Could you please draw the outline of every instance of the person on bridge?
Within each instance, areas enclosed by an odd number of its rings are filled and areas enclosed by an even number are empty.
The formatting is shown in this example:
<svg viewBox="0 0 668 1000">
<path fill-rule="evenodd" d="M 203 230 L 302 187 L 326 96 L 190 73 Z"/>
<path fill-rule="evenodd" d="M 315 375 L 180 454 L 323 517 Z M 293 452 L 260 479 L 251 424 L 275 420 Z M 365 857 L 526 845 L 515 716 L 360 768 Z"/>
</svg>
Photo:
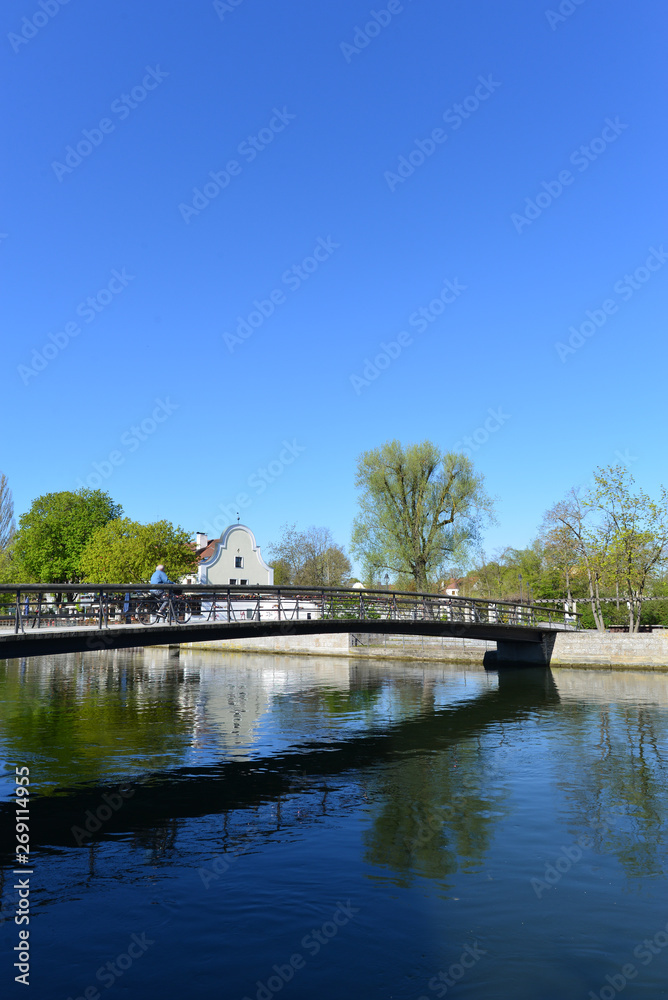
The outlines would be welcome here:
<svg viewBox="0 0 668 1000">
<path fill-rule="evenodd" d="M 174 583 L 168 577 L 165 572 L 165 568 L 163 564 L 159 564 L 150 579 L 150 584 L 169 584 Z M 166 592 L 162 591 L 155 593 L 156 599 L 163 598 L 162 602 L 158 608 L 158 615 L 164 615 L 168 604 L 168 596 Z"/>
<path fill-rule="evenodd" d="M 159 564 L 151 577 L 150 582 L 152 584 L 169 584 L 174 583 L 167 576 L 165 572 L 165 568 L 163 564 Z"/>
</svg>

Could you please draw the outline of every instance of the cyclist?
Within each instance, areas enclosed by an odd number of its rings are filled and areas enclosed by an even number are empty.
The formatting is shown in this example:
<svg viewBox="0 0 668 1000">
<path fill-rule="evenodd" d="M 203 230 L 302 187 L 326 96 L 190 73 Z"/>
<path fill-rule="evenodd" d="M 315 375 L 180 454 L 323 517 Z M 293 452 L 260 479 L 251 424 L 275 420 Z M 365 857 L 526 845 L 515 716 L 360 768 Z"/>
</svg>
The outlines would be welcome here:
<svg viewBox="0 0 668 1000">
<path fill-rule="evenodd" d="M 150 579 L 150 584 L 169 584 L 174 583 L 167 576 L 165 572 L 165 568 L 163 564 L 159 564 Z M 158 609 L 158 615 L 164 615 L 169 602 L 168 592 L 163 591 L 159 591 L 155 593 L 156 599 L 164 598 Z"/>
</svg>

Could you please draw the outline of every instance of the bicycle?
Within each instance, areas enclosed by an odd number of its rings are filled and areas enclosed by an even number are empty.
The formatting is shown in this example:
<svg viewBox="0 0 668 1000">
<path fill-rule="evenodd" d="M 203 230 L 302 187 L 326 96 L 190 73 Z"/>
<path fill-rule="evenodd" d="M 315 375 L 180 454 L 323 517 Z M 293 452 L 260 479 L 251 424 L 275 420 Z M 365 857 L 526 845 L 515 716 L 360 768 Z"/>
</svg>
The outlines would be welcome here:
<svg viewBox="0 0 668 1000">
<path fill-rule="evenodd" d="M 166 622 L 170 620 L 170 608 L 171 610 L 171 621 L 181 625 L 186 624 L 192 616 L 192 610 L 187 600 L 177 596 L 178 597 L 150 598 L 145 598 L 138 603 L 135 610 L 136 619 L 143 625 L 152 625 L 162 620 Z"/>
</svg>

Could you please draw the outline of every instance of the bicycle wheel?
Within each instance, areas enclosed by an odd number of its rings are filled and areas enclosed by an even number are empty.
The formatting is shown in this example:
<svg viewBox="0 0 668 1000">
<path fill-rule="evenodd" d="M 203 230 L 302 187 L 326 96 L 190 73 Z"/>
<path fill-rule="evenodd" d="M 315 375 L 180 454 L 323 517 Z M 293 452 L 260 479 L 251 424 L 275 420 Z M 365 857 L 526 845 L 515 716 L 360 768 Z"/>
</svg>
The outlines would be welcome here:
<svg viewBox="0 0 668 1000">
<path fill-rule="evenodd" d="M 144 625 L 154 624 L 158 618 L 157 611 L 157 602 L 149 600 L 138 603 L 136 610 L 136 616 L 139 622 Z"/>
<path fill-rule="evenodd" d="M 192 615 L 192 611 L 187 601 L 183 600 L 176 600 L 173 606 L 175 619 L 178 624 L 186 624 L 190 619 Z"/>
</svg>

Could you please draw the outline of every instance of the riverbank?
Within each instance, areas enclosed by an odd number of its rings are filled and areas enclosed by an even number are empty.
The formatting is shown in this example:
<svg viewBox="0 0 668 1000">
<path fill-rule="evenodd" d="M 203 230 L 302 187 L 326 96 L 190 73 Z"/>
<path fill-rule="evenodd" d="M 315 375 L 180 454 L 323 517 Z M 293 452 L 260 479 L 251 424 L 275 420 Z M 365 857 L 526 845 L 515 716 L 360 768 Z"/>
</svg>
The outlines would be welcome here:
<svg viewBox="0 0 668 1000">
<path fill-rule="evenodd" d="M 493 666 L 496 655 L 496 643 L 470 639 L 443 637 L 388 636 L 377 634 L 344 634 L 329 635 L 272 637 L 183 644 L 184 649 L 217 649 L 227 652 L 241 652 L 379 658 L 456 663 L 466 662 Z M 556 633 L 549 665 L 567 668 L 572 667 L 668 670 L 668 636 L 662 631 L 658 633 L 603 633 L 588 631 Z"/>
</svg>

